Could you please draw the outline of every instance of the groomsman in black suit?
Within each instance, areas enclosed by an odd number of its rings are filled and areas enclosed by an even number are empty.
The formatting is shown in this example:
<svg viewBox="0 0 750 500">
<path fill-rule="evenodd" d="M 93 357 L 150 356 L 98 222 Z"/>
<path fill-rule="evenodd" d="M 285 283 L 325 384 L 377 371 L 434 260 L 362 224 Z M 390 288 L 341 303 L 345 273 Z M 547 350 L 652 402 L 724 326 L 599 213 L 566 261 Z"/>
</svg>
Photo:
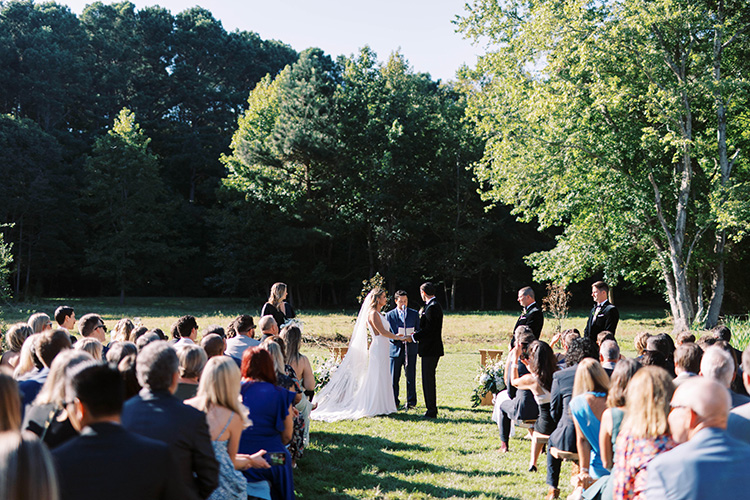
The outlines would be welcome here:
<svg viewBox="0 0 750 500">
<path fill-rule="evenodd" d="M 596 343 L 597 335 L 603 331 L 610 331 L 614 336 L 619 320 L 619 312 L 615 306 L 608 301 L 609 286 L 602 281 L 597 281 L 592 286 L 592 298 L 596 304 L 591 313 L 584 331 L 584 336 Z"/>
<path fill-rule="evenodd" d="M 410 339 L 418 341 L 418 353 L 422 360 L 422 382 L 425 402 L 427 410 L 423 418 L 430 419 L 437 418 L 436 389 L 436 370 L 439 360 L 444 354 L 442 339 L 443 310 L 435 298 L 436 288 L 432 282 L 426 282 L 421 285 L 420 294 L 425 304 L 419 319 L 419 328 Z"/>
<path fill-rule="evenodd" d="M 532 332 L 538 341 L 544 324 L 544 316 L 541 309 L 535 300 L 535 295 L 533 289 L 527 286 L 519 290 L 517 300 L 523 309 L 523 312 L 514 327 L 514 333 L 519 326 L 525 325 L 531 328 Z M 511 348 L 513 348 L 515 343 L 515 334 L 511 338 Z"/>
</svg>

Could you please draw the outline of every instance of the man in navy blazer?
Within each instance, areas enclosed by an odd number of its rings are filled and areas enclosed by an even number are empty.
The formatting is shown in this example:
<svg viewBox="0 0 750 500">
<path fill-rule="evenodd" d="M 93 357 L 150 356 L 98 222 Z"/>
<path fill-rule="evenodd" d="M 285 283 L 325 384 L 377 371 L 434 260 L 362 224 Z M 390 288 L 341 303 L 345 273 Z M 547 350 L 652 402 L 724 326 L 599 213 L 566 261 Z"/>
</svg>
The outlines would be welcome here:
<svg viewBox="0 0 750 500">
<path fill-rule="evenodd" d="M 215 458 L 205 414 L 200 411 L 185 404 L 173 396 L 179 382 L 178 360 L 176 352 L 165 341 L 156 341 L 148 345 L 139 353 L 136 363 L 136 371 L 139 382 L 143 387 L 140 393 L 125 403 L 122 415 L 122 424 L 129 431 L 167 443 L 178 468 L 173 480 L 182 482 L 187 493 L 184 498 L 192 500 L 202 500 L 208 497 L 218 486 L 219 465 Z"/>
<path fill-rule="evenodd" d="M 399 387 L 402 367 L 405 367 L 407 395 L 406 410 L 415 407 L 417 403 L 416 381 L 417 344 L 391 339 L 390 356 L 390 367 L 395 401 L 397 408 L 400 404 L 399 397 Z M 396 307 L 387 313 L 386 318 L 390 326 L 391 332 L 398 335 L 400 328 L 409 328 L 415 331 L 419 329 L 419 316 L 417 311 L 408 307 L 408 296 L 406 291 L 398 290 L 394 295 Z"/>
<path fill-rule="evenodd" d="M 110 500 L 175 500 L 185 498 L 186 494 L 180 482 L 175 480 L 175 463 L 166 444 L 126 431 L 119 422 L 124 399 L 123 381 L 118 370 L 104 363 L 91 361 L 75 367 L 68 381 L 66 391 L 66 407 L 72 426 L 81 433 L 53 451 L 59 478 L 61 500 L 95 500 L 103 498 Z"/>
<path fill-rule="evenodd" d="M 432 282 L 425 282 L 420 287 L 420 294 L 425 306 L 419 319 L 420 326 L 410 339 L 418 341 L 418 354 L 421 358 L 422 383 L 425 402 L 427 410 L 423 418 L 430 419 L 437 419 L 436 386 L 436 370 L 439 360 L 444 354 L 442 338 L 443 310 L 435 298 L 436 288 Z"/>
<path fill-rule="evenodd" d="M 671 410 L 668 420 L 673 439 L 681 445 L 654 458 L 647 466 L 646 499 L 651 500 L 693 500 L 746 498 L 750 489 L 750 475 L 746 472 L 750 459 L 750 445 L 732 438 L 726 431 L 731 399 L 727 389 L 718 382 L 701 377 L 693 377 L 677 387 L 671 402 Z"/>
</svg>

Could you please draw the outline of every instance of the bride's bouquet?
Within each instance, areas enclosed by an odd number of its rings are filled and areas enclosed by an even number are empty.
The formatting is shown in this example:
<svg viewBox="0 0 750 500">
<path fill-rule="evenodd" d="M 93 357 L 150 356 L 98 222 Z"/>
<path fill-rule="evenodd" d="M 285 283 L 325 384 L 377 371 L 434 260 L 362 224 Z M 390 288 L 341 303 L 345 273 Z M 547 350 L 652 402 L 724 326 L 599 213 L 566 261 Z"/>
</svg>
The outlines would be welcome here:
<svg viewBox="0 0 750 500">
<path fill-rule="evenodd" d="M 472 403 L 472 407 L 479 407 L 485 394 L 489 392 L 496 394 L 505 389 L 504 375 L 505 369 L 505 361 L 501 359 L 497 359 L 494 363 L 489 363 L 484 366 L 480 366 L 477 376 L 475 378 L 477 385 L 473 391 L 471 398 Z"/>
</svg>

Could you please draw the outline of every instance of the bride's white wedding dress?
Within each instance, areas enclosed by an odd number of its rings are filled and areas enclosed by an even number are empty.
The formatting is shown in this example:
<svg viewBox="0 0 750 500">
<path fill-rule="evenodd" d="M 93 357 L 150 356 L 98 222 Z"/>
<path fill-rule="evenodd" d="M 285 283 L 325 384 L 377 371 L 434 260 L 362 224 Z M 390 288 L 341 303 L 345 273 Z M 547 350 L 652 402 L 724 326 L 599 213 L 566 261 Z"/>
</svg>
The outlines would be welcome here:
<svg viewBox="0 0 750 500">
<path fill-rule="evenodd" d="M 319 405 L 311 414 L 311 419 L 331 422 L 340 420 L 361 418 L 392 413 L 397 410 L 391 382 L 389 353 L 390 349 L 389 339 L 380 335 L 375 335 L 367 322 L 367 314 L 370 309 L 364 306 L 360 311 L 350 342 L 348 351 L 338 369 L 333 373 L 329 382 L 314 399 Z M 389 329 L 385 316 L 379 313 L 376 317 L 382 322 L 385 329 Z M 368 351 L 367 347 L 368 332 L 373 337 Z M 367 298 L 364 303 L 369 304 Z"/>
</svg>

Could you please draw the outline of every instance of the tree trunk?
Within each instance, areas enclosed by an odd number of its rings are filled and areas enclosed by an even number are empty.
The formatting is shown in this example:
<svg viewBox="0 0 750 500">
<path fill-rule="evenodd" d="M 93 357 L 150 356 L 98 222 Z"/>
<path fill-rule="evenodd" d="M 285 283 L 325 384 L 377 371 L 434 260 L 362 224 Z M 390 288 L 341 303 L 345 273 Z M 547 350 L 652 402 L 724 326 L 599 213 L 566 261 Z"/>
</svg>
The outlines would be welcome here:
<svg viewBox="0 0 750 500">
<path fill-rule="evenodd" d="M 503 276 L 502 272 L 498 272 L 498 282 L 497 293 L 496 308 L 497 310 L 501 310 L 502 306 L 502 302 L 503 282 Z"/>
<path fill-rule="evenodd" d="M 451 293 L 450 306 L 450 310 L 453 311 L 455 310 L 455 297 L 457 285 L 457 278 L 453 277 L 451 285 Z"/>
<path fill-rule="evenodd" d="M 121 306 L 124 305 L 125 297 L 125 289 L 124 284 L 121 286 L 119 303 Z"/>
<path fill-rule="evenodd" d="M 708 311 L 704 324 L 704 328 L 710 329 L 717 325 L 719 318 L 725 290 L 725 284 L 723 250 L 725 237 L 723 231 L 717 240 L 717 245 L 721 244 L 722 249 L 719 254 L 718 250 L 715 252 L 721 256 L 712 275 L 712 287 L 713 289 Z"/>
</svg>

